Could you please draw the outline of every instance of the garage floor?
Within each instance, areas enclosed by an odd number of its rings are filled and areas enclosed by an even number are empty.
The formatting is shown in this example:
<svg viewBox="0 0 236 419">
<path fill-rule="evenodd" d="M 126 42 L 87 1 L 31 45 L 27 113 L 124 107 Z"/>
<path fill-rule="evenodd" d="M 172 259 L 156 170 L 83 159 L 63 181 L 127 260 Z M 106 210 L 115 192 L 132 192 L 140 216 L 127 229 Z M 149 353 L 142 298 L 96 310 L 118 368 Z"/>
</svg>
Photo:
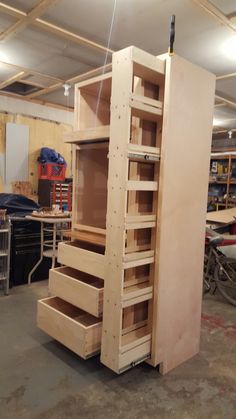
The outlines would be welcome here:
<svg viewBox="0 0 236 419">
<path fill-rule="evenodd" d="M 202 340 L 201 353 L 193 359 L 163 377 L 157 371 L 144 363 L 118 377 L 99 363 L 99 357 L 84 361 L 37 329 L 35 322 L 36 310 L 36 300 L 47 295 L 47 282 L 42 282 L 30 286 L 14 287 L 9 297 L 0 297 L 0 419 L 36 419 L 121 418 L 144 418 L 216 419 L 221 418 L 236 419 L 236 309 L 224 302 L 218 296 L 208 297 L 203 304 Z"/>
</svg>

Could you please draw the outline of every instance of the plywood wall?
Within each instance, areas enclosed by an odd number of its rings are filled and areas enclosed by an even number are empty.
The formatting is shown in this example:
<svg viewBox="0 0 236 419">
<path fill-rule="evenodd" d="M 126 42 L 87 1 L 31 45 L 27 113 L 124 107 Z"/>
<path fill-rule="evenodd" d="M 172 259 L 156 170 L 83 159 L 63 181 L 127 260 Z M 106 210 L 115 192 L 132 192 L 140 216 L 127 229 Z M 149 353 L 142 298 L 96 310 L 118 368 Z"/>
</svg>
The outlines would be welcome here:
<svg viewBox="0 0 236 419">
<path fill-rule="evenodd" d="M 67 176 L 71 176 L 71 146 L 64 143 L 63 139 L 64 133 L 72 130 L 72 126 L 65 124 L 52 122 L 25 116 L 0 113 L 0 159 L 3 159 L 5 152 L 5 126 L 7 122 L 10 122 L 22 124 L 29 126 L 29 180 L 33 186 L 33 190 L 37 193 L 38 175 L 38 165 L 37 160 L 41 147 L 49 147 L 54 149 L 60 153 L 65 159 L 67 163 Z M 4 181 L 2 177 L 2 173 L 0 173 L 0 192 L 4 192 Z"/>
</svg>

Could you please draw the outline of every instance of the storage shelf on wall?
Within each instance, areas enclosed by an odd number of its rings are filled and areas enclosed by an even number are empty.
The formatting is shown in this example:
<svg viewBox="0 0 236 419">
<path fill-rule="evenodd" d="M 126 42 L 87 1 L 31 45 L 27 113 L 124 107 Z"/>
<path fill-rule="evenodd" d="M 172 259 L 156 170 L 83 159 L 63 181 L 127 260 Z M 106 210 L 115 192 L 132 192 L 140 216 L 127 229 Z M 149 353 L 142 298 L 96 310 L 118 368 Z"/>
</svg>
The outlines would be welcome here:
<svg viewBox="0 0 236 419">
<path fill-rule="evenodd" d="M 234 187 L 236 184 L 236 162 L 234 162 L 236 159 L 236 152 L 228 153 L 212 153 L 211 156 L 210 171 L 210 175 L 208 197 L 208 210 L 214 210 L 225 209 L 230 208 L 236 206 L 236 186 Z M 225 176 L 225 179 L 219 179 L 223 176 Z M 231 175 L 235 169 L 234 176 Z M 219 171 L 222 172 L 224 171 L 224 173 L 219 173 Z"/>
</svg>

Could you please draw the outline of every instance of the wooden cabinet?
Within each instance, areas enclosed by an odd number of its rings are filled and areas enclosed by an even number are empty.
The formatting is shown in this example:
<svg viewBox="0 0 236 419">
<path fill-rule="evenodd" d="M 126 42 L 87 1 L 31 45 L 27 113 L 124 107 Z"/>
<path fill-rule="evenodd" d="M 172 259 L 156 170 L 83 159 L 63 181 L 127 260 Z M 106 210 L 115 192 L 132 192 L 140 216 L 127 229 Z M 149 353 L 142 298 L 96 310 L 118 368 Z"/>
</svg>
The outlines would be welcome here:
<svg viewBox="0 0 236 419">
<path fill-rule="evenodd" d="M 134 47 L 130 47 L 113 54 L 111 71 L 81 82 L 75 86 L 75 125 L 73 133 L 68 134 L 66 142 L 74 144 L 73 159 L 73 199 L 72 242 L 59 244 L 58 261 L 66 266 L 50 272 L 50 290 L 56 303 L 39 302 L 39 309 L 45 316 L 38 323 L 46 332 L 83 356 L 91 354 L 98 342 L 101 347 L 101 362 L 114 371 L 119 373 L 145 360 L 153 366 L 160 365 L 160 371 L 164 374 L 199 351 L 205 220 L 214 98 L 215 76 L 175 55 L 156 57 Z M 94 333 L 95 339 L 92 350 L 77 348 L 74 338 L 77 333 L 80 340 L 86 339 L 81 323 L 82 314 L 73 318 L 58 305 L 70 304 L 86 311 L 92 323 L 86 329 L 86 333 Z M 73 326 L 71 343 L 66 324 Z M 62 323 L 57 327 L 59 315 L 64 320 L 65 336 Z M 91 315 L 102 316 L 100 321 L 91 320 Z"/>
</svg>

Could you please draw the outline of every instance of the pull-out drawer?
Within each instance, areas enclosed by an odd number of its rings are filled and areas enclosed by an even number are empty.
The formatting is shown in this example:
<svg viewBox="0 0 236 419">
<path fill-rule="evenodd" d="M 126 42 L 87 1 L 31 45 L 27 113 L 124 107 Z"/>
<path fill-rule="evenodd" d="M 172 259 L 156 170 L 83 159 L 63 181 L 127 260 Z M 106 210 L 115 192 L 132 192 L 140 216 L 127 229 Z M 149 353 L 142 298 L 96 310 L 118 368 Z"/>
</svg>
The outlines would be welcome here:
<svg viewBox="0 0 236 419">
<path fill-rule="evenodd" d="M 37 320 L 38 327 L 73 351 L 84 359 L 89 358 L 100 351 L 101 341 L 102 321 L 57 297 L 51 297 L 38 301 Z"/>
<path fill-rule="evenodd" d="M 51 294 L 57 296 L 74 305 L 97 317 L 100 317 L 102 313 L 103 303 L 103 289 L 104 287 L 103 280 L 100 279 L 69 267 L 61 267 L 50 270 L 49 279 L 49 290 Z"/>
<path fill-rule="evenodd" d="M 69 242 L 65 243 L 63 242 L 59 243 L 58 250 L 58 262 L 62 264 L 78 270 L 82 271 L 100 278 L 104 279 L 105 275 L 105 264 L 104 247 L 98 246 L 83 242 L 80 243 L 76 241 L 74 242 Z"/>
</svg>

